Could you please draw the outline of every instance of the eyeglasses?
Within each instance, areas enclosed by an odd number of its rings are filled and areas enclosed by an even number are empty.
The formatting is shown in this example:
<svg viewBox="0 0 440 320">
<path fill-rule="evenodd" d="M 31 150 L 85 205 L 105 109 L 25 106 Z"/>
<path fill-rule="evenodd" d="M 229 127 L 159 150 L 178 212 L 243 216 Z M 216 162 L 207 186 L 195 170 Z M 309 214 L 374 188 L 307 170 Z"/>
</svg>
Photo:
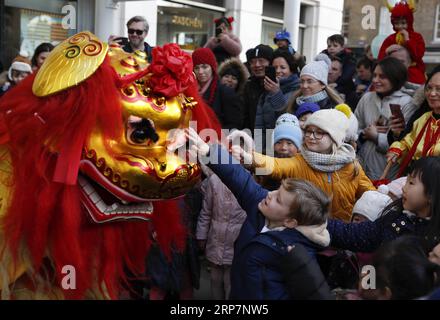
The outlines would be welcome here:
<svg viewBox="0 0 440 320">
<path fill-rule="evenodd" d="M 440 87 L 434 87 L 428 86 L 426 87 L 425 88 L 425 92 L 428 94 L 434 93 L 436 94 L 440 94 Z"/>
<path fill-rule="evenodd" d="M 328 134 L 327 133 L 323 131 L 317 131 L 309 129 L 306 129 L 305 132 L 305 136 L 310 138 L 312 135 L 318 140 L 322 139 L 324 135 Z"/>
<path fill-rule="evenodd" d="M 144 32 L 144 30 L 128 29 L 128 33 L 130 34 L 134 34 L 135 33 L 139 36 L 143 34 Z"/>
</svg>

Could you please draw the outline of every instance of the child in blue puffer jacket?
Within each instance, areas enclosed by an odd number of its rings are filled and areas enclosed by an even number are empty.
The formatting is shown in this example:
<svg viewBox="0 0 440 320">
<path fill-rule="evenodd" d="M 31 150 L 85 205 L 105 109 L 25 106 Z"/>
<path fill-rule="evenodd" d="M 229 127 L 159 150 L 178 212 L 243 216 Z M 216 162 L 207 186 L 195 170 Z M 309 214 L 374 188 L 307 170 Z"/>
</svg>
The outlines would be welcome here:
<svg viewBox="0 0 440 320">
<path fill-rule="evenodd" d="M 326 229 L 326 223 L 330 202 L 329 198 L 324 193 L 309 182 L 293 179 L 285 179 L 278 190 L 270 192 L 256 183 L 250 173 L 245 170 L 237 161 L 233 160 L 227 150 L 217 145 L 208 145 L 200 139 L 195 131 L 190 128 L 187 132 L 187 136 L 192 144 L 192 151 L 197 152 L 199 156 L 206 156 L 210 153 L 210 160 L 209 166 L 232 192 L 247 215 L 245 222 L 235 243 L 234 254 L 231 271 L 231 299 L 252 299 L 256 300 L 271 299 L 284 299 L 295 298 L 292 288 L 287 287 L 286 278 L 281 270 L 281 260 L 287 253 L 288 246 L 297 245 L 304 246 L 309 255 L 314 258 L 315 252 L 325 248 L 329 242 L 329 235 Z M 327 291 L 329 287 L 320 285 L 319 289 L 323 289 L 322 298 L 328 298 Z"/>
</svg>

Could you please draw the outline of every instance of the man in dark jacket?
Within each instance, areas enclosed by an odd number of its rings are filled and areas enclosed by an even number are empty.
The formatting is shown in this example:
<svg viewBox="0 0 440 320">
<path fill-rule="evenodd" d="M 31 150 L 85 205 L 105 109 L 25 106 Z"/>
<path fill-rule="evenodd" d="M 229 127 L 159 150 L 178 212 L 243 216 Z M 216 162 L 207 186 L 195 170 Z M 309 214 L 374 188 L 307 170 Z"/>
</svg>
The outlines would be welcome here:
<svg viewBox="0 0 440 320">
<path fill-rule="evenodd" d="M 266 45 L 261 44 L 256 47 L 247 51 L 246 53 L 247 61 L 250 67 L 251 75 L 245 86 L 244 91 L 241 98 L 242 98 L 244 117 L 244 128 L 251 130 L 255 129 L 255 124 L 257 107 L 260 96 L 265 92 L 263 82 L 265 75 L 265 67 L 271 64 L 273 56 L 273 52 L 272 48 Z"/>
<path fill-rule="evenodd" d="M 328 77 L 329 86 L 336 90 L 339 93 L 343 95 L 346 103 L 350 106 L 352 110 L 355 110 L 357 103 L 356 93 L 356 89 L 353 80 L 349 79 L 346 81 L 340 81 L 342 77 L 343 71 L 343 64 L 341 59 L 337 57 L 332 57 L 331 60 L 332 61 L 331 66 Z"/>
</svg>

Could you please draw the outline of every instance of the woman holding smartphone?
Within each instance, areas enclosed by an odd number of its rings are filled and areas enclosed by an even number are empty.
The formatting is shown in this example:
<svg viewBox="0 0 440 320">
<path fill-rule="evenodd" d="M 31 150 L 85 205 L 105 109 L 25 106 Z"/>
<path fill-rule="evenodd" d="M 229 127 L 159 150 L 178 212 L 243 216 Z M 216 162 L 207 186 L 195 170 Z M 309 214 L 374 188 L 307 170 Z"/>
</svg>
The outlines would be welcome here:
<svg viewBox="0 0 440 320">
<path fill-rule="evenodd" d="M 242 51 L 242 47 L 240 39 L 232 33 L 232 22 L 235 20 L 231 17 L 224 17 L 215 20 L 215 37 L 211 37 L 208 42 L 203 46 L 212 50 L 216 58 L 218 64 L 220 64 L 224 61 L 233 57 L 238 57 Z"/>
<path fill-rule="evenodd" d="M 395 162 L 400 161 L 400 166 L 399 175 L 404 174 L 406 169 L 411 161 L 420 159 L 421 157 L 432 156 L 440 156 L 440 145 L 439 141 L 440 133 L 440 66 L 437 66 L 428 77 L 424 90 L 425 96 L 425 100 L 419 112 L 426 111 L 413 123 L 408 123 L 406 133 L 402 139 L 393 143 L 387 153 L 387 161 Z M 398 130 L 398 125 L 396 129 Z"/>
<path fill-rule="evenodd" d="M 298 76 L 296 72 L 297 68 L 292 55 L 287 50 L 277 49 L 274 53 L 272 65 L 267 67 L 266 68 L 263 83 L 265 91 L 260 97 L 257 106 L 255 128 L 264 130 L 260 131 L 255 131 L 255 139 L 262 133 L 263 135 L 263 146 L 265 142 L 265 130 L 275 128 L 276 120 L 286 108 L 286 105 L 293 92 L 298 89 L 300 85 Z"/>
<path fill-rule="evenodd" d="M 359 123 L 360 136 L 359 141 L 360 148 L 358 154 L 364 169 L 368 177 L 373 180 L 378 180 L 381 176 L 387 164 L 386 153 L 389 147 L 387 136 L 389 129 L 389 123 L 392 114 L 390 105 L 393 104 L 399 105 L 406 123 L 414 112 L 416 108 L 412 103 L 412 97 L 401 90 L 407 79 L 407 69 L 400 61 L 392 57 L 388 57 L 380 61 L 374 70 L 372 83 L 375 91 L 367 92 L 361 99 L 356 107 L 355 114 Z M 390 171 L 386 178 L 390 179 L 394 178 L 398 169 L 396 165 Z"/>
</svg>

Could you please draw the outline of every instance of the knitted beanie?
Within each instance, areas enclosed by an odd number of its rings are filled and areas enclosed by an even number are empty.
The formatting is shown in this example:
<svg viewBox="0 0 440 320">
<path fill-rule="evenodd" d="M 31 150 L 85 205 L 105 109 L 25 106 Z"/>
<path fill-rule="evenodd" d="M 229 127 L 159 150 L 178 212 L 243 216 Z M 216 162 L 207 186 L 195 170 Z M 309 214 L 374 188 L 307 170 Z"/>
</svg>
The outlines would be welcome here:
<svg viewBox="0 0 440 320">
<path fill-rule="evenodd" d="M 357 214 L 361 215 L 365 217 L 370 221 L 375 221 L 382 212 L 386 206 L 392 202 L 392 200 L 389 196 L 378 191 L 365 191 L 362 195 L 357 201 L 354 206 L 352 212 L 353 214 Z"/>
<path fill-rule="evenodd" d="M 328 75 L 331 64 L 330 58 L 322 53 L 317 55 L 313 61 L 304 66 L 301 72 L 301 76 L 306 75 L 310 76 L 326 85 L 328 84 Z"/>
<path fill-rule="evenodd" d="M 347 130 L 349 126 L 349 122 L 346 116 L 341 112 L 337 110 L 333 109 L 325 109 L 314 112 L 307 120 L 305 124 L 305 127 L 313 125 L 328 133 L 339 148 L 342 145 L 345 139 Z"/>
<path fill-rule="evenodd" d="M 275 44 L 279 40 L 285 40 L 290 44 L 291 44 L 290 37 L 290 33 L 284 29 L 277 32 L 276 32 L 275 36 L 273 40 Z"/>
<path fill-rule="evenodd" d="M 217 71 L 217 62 L 215 56 L 210 48 L 197 48 L 192 54 L 192 58 L 194 67 L 201 64 L 206 64 L 210 65 L 214 73 L 218 72 Z"/>
<path fill-rule="evenodd" d="M 319 110 L 320 110 L 320 106 L 318 104 L 309 102 L 307 102 L 299 105 L 297 111 L 296 109 L 295 115 L 298 119 L 302 117 L 305 114 L 309 113 L 313 113 Z"/>
<path fill-rule="evenodd" d="M 357 141 L 358 139 L 358 127 L 359 127 L 357 118 L 348 105 L 344 104 L 340 104 L 335 107 L 335 109 L 342 112 L 346 115 L 349 120 L 349 127 L 347 131 L 345 141 L 348 142 L 353 141 Z"/>
<path fill-rule="evenodd" d="M 269 46 L 261 44 L 254 48 L 247 51 L 246 52 L 247 61 L 250 63 L 251 59 L 258 58 L 263 58 L 267 60 L 271 63 L 273 59 L 273 49 Z"/>
<path fill-rule="evenodd" d="M 297 148 L 301 148 L 300 147 L 302 143 L 303 137 L 302 131 L 299 125 L 299 120 L 293 114 L 286 113 L 277 118 L 276 124 L 273 135 L 273 145 L 282 139 L 287 139 L 293 142 Z"/>
</svg>

